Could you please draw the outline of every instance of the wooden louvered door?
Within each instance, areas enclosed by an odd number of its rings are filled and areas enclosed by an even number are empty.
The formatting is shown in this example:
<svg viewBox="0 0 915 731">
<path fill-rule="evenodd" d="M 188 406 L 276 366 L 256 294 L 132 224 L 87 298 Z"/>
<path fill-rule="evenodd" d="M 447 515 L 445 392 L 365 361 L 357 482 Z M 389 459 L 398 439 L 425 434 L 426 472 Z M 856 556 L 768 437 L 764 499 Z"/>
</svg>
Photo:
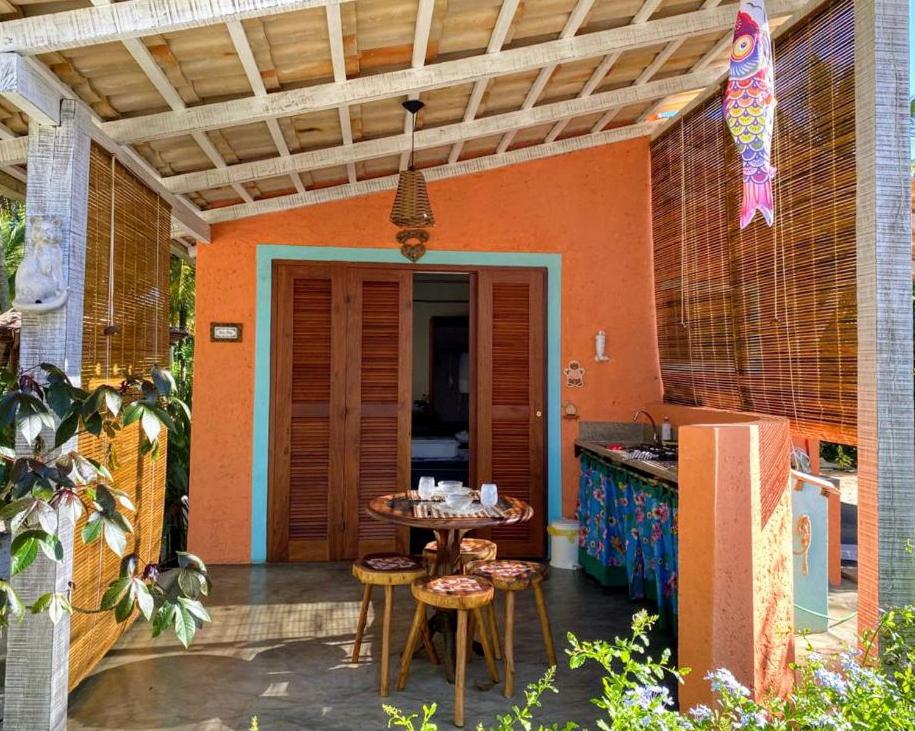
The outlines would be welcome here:
<svg viewBox="0 0 915 731">
<path fill-rule="evenodd" d="M 274 561 L 321 561 L 339 558 L 345 551 L 341 529 L 344 512 L 344 454 L 341 448 L 344 442 L 346 338 L 345 271 L 332 266 L 282 263 L 274 268 L 273 337 L 272 359 L 273 373 L 271 478 L 270 482 L 268 558 Z"/>
<path fill-rule="evenodd" d="M 544 454 L 545 395 L 544 372 L 545 345 L 544 310 L 544 273 L 539 270 L 483 270 L 477 272 L 475 286 L 475 324 L 474 345 L 476 352 L 475 386 L 476 393 L 472 448 L 477 484 L 490 481 L 497 484 L 500 493 L 521 499 L 533 505 L 535 515 L 530 522 L 492 530 L 492 537 L 498 544 L 500 556 L 543 557 L 545 549 L 545 518 L 546 504 Z"/>
<path fill-rule="evenodd" d="M 404 270 L 350 268 L 347 272 L 347 300 L 348 310 L 347 339 L 345 497 L 346 513 L 344 530 L 345 558 L 355 558 L 368 552 L 404 550 L 408 541 L 406 532 L 367 516 L 365 509 L 370 500 L 378 496 L 409 489 L 411 448 L 412 350 L 412 272 Z"/>
</svg>

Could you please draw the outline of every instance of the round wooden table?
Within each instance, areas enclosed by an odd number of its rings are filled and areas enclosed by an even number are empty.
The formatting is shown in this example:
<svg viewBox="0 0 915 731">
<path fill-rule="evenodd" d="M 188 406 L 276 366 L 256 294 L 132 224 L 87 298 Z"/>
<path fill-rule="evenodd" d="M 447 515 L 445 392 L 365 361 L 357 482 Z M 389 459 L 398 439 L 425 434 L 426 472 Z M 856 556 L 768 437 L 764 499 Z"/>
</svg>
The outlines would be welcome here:
<svg viewBox="0 0 915 731">
<path fill-rule="evenodd" d="M 368 514 L 379 521 L 432 530 L 436 536 L 437 550 L 433 575 L 446 575 L 460 572 L 460 550 L 461 540 L 469 531 L 529 521 L 533 515 L 533 508 L 528 504 L 512 497 L 500 496 L 497 506 L 500 516 L 441 515 L 430 516 L 420 509 L 423 502 L 416 491 L 386 495 L 372 500 L 367 507 Z M 430 636 L 440 632 L 443 637 L 445 653 L 444 669 L 449 682 L 454 682 L 455 625 L 453 612 L 438 609 L 429 623 Z"/>
<path fill-rule="evenodd" d="M 423 502 L 415 491 L 388 495 L 376 498 L 369 503 L 367 510 L 372 517 L 380 521 L 430 530 L 435 533 L 437 545 L 437 554 L 433 574 L 444 575 L 457 572 L 459 568 L 461 539 L 471 530 L 509 525 L 530 520 L 533 515 L 533 508 L 528 504 L 512 497 L 500 496 L 497 506 L 501 516 L 485 516 L 453 515 L 430 517 L 420 514 L 419 507 Z"/>
</svg>

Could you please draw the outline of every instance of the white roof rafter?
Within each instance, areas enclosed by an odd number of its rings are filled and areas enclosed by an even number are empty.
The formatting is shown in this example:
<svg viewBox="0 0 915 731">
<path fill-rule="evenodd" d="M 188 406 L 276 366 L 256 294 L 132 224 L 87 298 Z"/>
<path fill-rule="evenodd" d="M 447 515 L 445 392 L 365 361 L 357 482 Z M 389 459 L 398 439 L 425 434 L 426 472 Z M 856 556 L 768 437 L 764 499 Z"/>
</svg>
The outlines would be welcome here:
<svg viewBox="0 0 915 731">
<path fill-rule="evenodd" d="M 492 54 L 500 51 L 506 40 L 514 19 L 520 0 L 503 0 L 495 25 L 491 34 L 486 54 Z M 474 119 L 481 103 L 490 78 L 483 78 L 475 81 L 464 115 L 464 121 L 469 122 Z M 448 162 L 452 164 L 458 161 L 463 149 L 463 142 L 459 142 L 453 146 L 449 154 Z"/>
<path fill-rule="evenodd" d="M 0 52 L 16 52 L 27 55 L 34 55 L 152 35 L 168 33 L 237 20 L 342 4 L 352 0 L 206 0 L 127 0 L 96 7 L 83 8 L 5 21 L 0 26 Z"/>
<path fill-rule="evenodd" d="M 424 169 L 424 176 L 431 181 L 471 174 L 599 146 L 637 137 L 649 136 L 658 123 L 647 123 L 618 128 L 597 134 L 591 134 L 518 149 L 499 155 L 492 155 Z M 391 175 L 379 178 L 309 191 L 305 193 L 266 199 L 252 203 L 213 209 L 201 213 L 211 223 L 223 222 L 251 216 L 361 196 L 396 188 L 399 175 Z"/>
<path fill-rule="evenodd" d="M 172 207 L 172 225 L 200 240 L 208 241 L 210 237 L 209 226 L 182 197 L 176 196 L 164 188 L 161 178 L 137 152 L 112 140 L 99 126 L 100 117 L 87 105 L 76 99 L 76 103 L 83 106 L 92 122 L 89 132 L 93 140 L 118 158 L 121 163 L 163 197 Z M 14 54 L 1 54 L 0 58 L 15 59 L 15 64 L 28 74 L 30 84 L 42 88 L 39 95 L 49 98 L 73 98 L 72 92 L 44 66 L 33 59 L 19 57 Z M 22 164 L 26 162 L 28 149 L 28 137 L 0 140 L 0 165 Z M 14 63 L 11 59 L 1 63 Z"/>
<path fill-rule="evenodd" d="M 593 7 L 594 0 L 578 0 L 558 38 L 563 39 L 575 36 Z M 559 64 L 555 63 L 542 67 L 536 78 L 532 84 L 522 104 L 522 109 L 529 109 L 535 105 Z M 514 130 L 505 134 L 497 146 L 496 153 L 500 154 L 506 151 L 513 141 L 518 130 Z M 653 2 L 661 0 L 650 0 Z"/>
<path fill-rule="evenodd" d="M 640 74 L 635 81 L 634 85 L 640 85 L 649 82 L 654 76 L 682 45 L 685 39 L 680 38 L 669 42 L 665 47 Z M 613 110 L 603 115 L 590 131 L 597 132 L 603 129 L 617 114 L 619 110 Z M 717 7 L 723 0 L 705 0 L 700 9 L 707 9 Z M 646 112 L 641 115 L 639 121 L 643 121 L 651 116 L 657 108 L 659 104 L 654 104 Z M 705 68 L 701 61 L 692 69 L 697 71 Z M 709 62 L 715 58 L 717 54 L 709 58 Z"/>
<path fill-rule="evenodd" d="M 499 134 L 510 130 L 542 124 L 653 99 L 662 98 L 685 91 L 699 90 L 718 77 L 718 71 L 712 70 L 669 78 L 636 87 L 627 87 L 583 98 L 543 105 L 530 109 L 490 116 L 476 120 L 422 130 L 416 132 L 416 149 L 426 149 L 443 146 L 463 140 Z M 217 170 L 209 170 L 168 177 L 162 183 L 174 193 L 186 193 L 261 178 L 267 178 L 303 171 L 346 165 L 359 161 L 399 154 L 410 150 L 410 136 L 403 134 L 336 147 L 303 152 L 287 157 L 241 163 Z"/>
<path fill-rule="evenodd" d="M 226 25 L 237 54 L 253 91 L 256 96 L 266 96 L 267 92 L 248 39 L 241 21 L 230 21 Z M 268 130 L 280 156 L 289 156 L 290 152 L 279 123 L 276 119 L 268 119 L 266 122 Z M 301 193 L 305 190 L 303 183 L 297 174 L 291 174 L 291 179 L 296 190 Z M 247 194 L 246 189 L 240 189 Z"/>
<path fill-rule="evenodd" d="M 435 112 L 435 127 L 416 130 L 416 149 L 451 148 L 445 164 L 423 170 L 430 180 L 483 171 L 643 135 L 656 136 L 668 122 L 645 123 L 664 105 L 680 107 L 682 95 L 717 86 L 736 6 L 716 7 L 724 0 L 705 0 L 699 9 L 651 20 L 664 0 L 645 0 L 631 9 L 613 9 L 614 27 L 598 31 L 586 26 L 596 0 L 576 0 L 571 11 L 554 9 L 547 0 L 549 22 L 542 20 L 537 0 L 502 0 L 484 51 L 478 35 L 464 31 L 480 21 L 469 10 L 444 0 L 404 0 L 396 12 L 383 9 L 368 16 L 341 5 L 348 0 L 88 0 L 94 7 L 34 15 L 0 24 L 0 50 L 14 48 L 27 54 L 121 41 L 172 111 L 149 113 L 157 104 L 133 107 L 135 116 L 106 121 L 92 113 L 93 136 L 173 204 L 173 230 L 208 239 L 208 223 L 393 189 L 398 156 L 404 168 L 410 151 L 409 114 L 391 125 L 391 102 L 442 89 Z M 223 61 L 226 78 L 243 70 L 252 95 L 233 99 L 235 92 L 195 91 L 206 99 L 190 107 L 171 79 L 182 77 L 185 56 L 160 63 L 141 37 L 225 22 L 237 59 Z M 328 41 L 324 58 L 313 58 L 304 72 L 276 59 L 269 26 L 241 20 L 307 9 L 322 10 L 295 16 L 317 38 L 325 21 Z M 540 98 L 553 96 L 550 82 L 559 66 L 594 58 L 595 68 L 574 99 L 542 104 Z M 205 157 L 196 151 L 184 165 L 195 172 L 162 177 L 131 144 L 164 139 L 156 162 L 163 171 L 186 135 L 196 140 Z M 654 81 L 671 60 L 682 61 L 684 42 L 699 36 L 719 37 L 723 37 L 687 72 Z M 107 81 L 111 77 L 78 69 L 62 82 L 35 59 L 21 59 L 25 68 L 44 75 L 58 94 L 73 98 L 78 84 Z M 509 83 L 497 111 L 477 120 L 491 80 L 534 71 L 537 77 L 526 90 Z M 634 83 L 595 94 L 608 75 L 617 86 L 622 78 L 613 68 L 624 53 L 651 48 L 661 49 L 640 64 Z M 332 109 L 339 118 L 340 134 L 316 117 L 314 128 L 293 119 L 299 153 L 291 150 L 280 121 Z M 15 166 L 25 161 L 28 140 L 0 132 L 0 165 L 22 174 Z M 822 0 L 768 0 L 768 12 L 773 21 L 794 15 L 781 31 Z M 520 149 L 510 149 L 520 130 L 543 125 L 550 129 L 542 143 Z M 602 116 L 589 134 L 568 137 L 560 139 L 570 120 L 587 115 Z M 389 22 L 390 30 L 372 29 L 376 36 L 390 39 L 387 46 L 369 40 L 357 27 Z M 242 126 L 217 149 L 207 132 Z M 485 156 L 459 162 L 464 144 L 470 140 Z M 244 203 L 226 206 L 224 189 L 233 187 Z M 358 181 L 356 165 L 374 159 L 364 170 L 379 177 Z M 219 150 L 229 150 L 245 161 L 227 165 Z M 255 201 L 247 188 L 258 181 L 262 197 Z M 638 119 L 626 107 L 649 105 Z M 604 131 L 605 126 L 619 113 L 620 128 Z M 555 40 L 544 41 L 539 28 L 550 28 Z M 187 80 L 196 86 L 199 70 L 187 71 Z M 436 60 L 439 44 L 452 60 Z M 469 101 L 459 86 L 472 85 Z M 307 189 L 316 180 L 332 186 Z M 252 160 L 265 152 L 274 158 Z M 203 171 L 207 157 L 214 167 Z M 266 130 L 274 146 L 266 146 Z"/>
<path fill-rule="evenodd" d="M 689 37 L 726 29 L 733 24 L 733 10 L 726 7 L 691 12 L 645 23 L 562 39 L 506 51 L 352 79 L 342 83 L 332 83 L 273 93 L 265 97 L 254 97 L 203 105 L 176 112 L 166 112 L 104 123 L 102 128 L 113 138 L 123 143 L 149 140 L 334 108 L 344 104 L 357 104 L 469 82 L 488 77 L 519 72 L 615 52 L 656 45 L 684 36 Z M 804 0 L 771 0 L 768 9 L 771 18 L 793 13 L 805 5 Z"/>
<path fill-rule="evenodd" d="M 176 111 L 186 109 L 187 105 L 161 69 L 144 43 L 139 38 L 126 38 L 122 42 L 126 49 L 144 72 L 157 91 L 171 108 Z M 204 132 L 196 132 L 191 135 L 195 141 L 210 161 L 217 167 L 226 167 L 225 160 Z M 252 202 L 253 198 L 244 187 L 237 185 L 232 186 L 244 202 Z M 95 7 L 104 7 L 112 4 L 112 0 L 89 0 Z"/>
</svg>

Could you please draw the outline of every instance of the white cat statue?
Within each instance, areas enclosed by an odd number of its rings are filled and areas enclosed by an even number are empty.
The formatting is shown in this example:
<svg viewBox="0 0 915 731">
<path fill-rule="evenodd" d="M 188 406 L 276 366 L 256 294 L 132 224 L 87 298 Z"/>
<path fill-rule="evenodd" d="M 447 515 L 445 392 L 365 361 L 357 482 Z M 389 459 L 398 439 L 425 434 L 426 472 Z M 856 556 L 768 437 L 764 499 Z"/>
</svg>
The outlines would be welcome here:
<svg viewBox="0 0 915 731">
<path fill-rule="evenodd" d="M 60 218 L 32 216 L 29 220 L 29 232 L 24 259 L 17 270 L 15 278 L 15 299 L 12 304 L 16 310 L 27 312 L 47 312 L 55 310 L 63 306 L 67 300 L 68 292 L 63 273 L 62 226 Z"/>
</svg>

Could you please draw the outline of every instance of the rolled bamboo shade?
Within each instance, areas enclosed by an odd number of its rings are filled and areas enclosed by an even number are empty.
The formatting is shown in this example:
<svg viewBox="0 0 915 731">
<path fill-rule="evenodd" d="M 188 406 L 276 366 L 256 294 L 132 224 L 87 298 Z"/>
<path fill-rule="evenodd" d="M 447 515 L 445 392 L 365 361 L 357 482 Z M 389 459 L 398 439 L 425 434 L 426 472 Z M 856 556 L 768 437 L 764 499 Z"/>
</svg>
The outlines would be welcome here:
<svg viewBox="0 0 915 731">
<path fill-rule="evenodd" d="M 170 248 L 170 207 L 119 164 L 115 163 L 113 189 L 111 157 L 95 144 L 91 150 L 84 308 L 82 380 L 84 388 L 93 389 L 103 383 L 118 385 L 127 373 L 147 374 L 154 364 L 167 364 L 169 340 L 168 325 L 168 279 Z M 136 552 L 144 563 L 158 562 L 164 501 L 166 455 L 164 448 L 157 460 L 139 455 L 139 429 L 135 423 L 112 440 L 81 436 L 79 447 L 84 454 L 103 461 L 106 449 L 112 448 L 118 460 L 113 470 L 114 486 L 128 493 L 137 507 L 136 514 L 127 514 L 135 529 L 128 539 L 128 552 Z M 71 619 L 69 681 L 70 689 L 82 681 L 131 623 L 117 624 L 111 613 L 75 614 Z M 74 544 L 73 604 L 85 608 L 97 607 L 108 584 L 118 574 L 120 559 L 100 541 L 86 547 L 78 537 Z M 109 338 L 103 334 L 109 320 L 108 303 L 112 201 L 114 213 L 114 321 L 119 331 Z"/>
<path fill-rule="evenodd" d="M 776 222 L 770 229 L 758 218 L 742 232 L 737 228 L 742 186 L 740 163 L 723 121 L 720 93 L 697 107 L 652 144 L 653 226 L 658 340 L 666 401 L 787 416 L 796 432 L 835 442 L 856 442 L 856 374 L 855 187 L 854 13 L 852 0 L 833 0 L 779 38 L 775 45 L 777 110 L 774 146 Z"/>
</svg>

